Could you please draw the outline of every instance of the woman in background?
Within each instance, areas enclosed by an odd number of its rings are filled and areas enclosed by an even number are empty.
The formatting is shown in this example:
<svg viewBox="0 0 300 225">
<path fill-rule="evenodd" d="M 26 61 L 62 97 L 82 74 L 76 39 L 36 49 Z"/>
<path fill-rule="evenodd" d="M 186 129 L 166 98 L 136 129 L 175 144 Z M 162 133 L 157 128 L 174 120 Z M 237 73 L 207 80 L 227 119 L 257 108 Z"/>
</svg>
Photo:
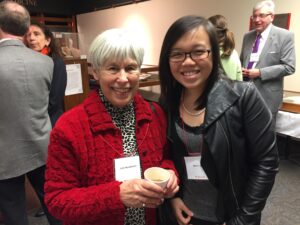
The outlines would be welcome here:
<svg viewBox="0 0 300 225">
<path fill-rule="evenodd" d="M 64 113 L 64 99 L 67 80 L 67 76 L 66 67 L 62 58 L 60 50 L 57 45 L 56 41 L 51 31 L 44 25 L 40 23 L 36 22 L 32 22 L 28 31 L 25 37 L 25 41 L 28 47 L 43 54 L 47 55 L 53 59 L 54 64 L 53 79 L 52 77 L 51 88 L 49 98 L 49 104 L 48 111 L 50 118 L 52 126 L 53 128 L 58 118 Z"/>
<path fill-rule="evenodd" d="M 62 58 L 59 48 L 58 48 L 54 37 L 51 31 L 44 25 L 40 23 L 32 21 L 28 31 L 25 36 L 24 40 L 26 45 L 30 48 L 42 54 L 47 55 L 52 58 L 54 64 L 53 75 L 51 83 L 51 87 L 49 97 L 48 113 L 50 118 L 52 127 L 54 126 L 59 117 L 63 114 L 64 110 L 64 98 L 66 86 L 67 78 L 66 67 Z M 51 225 L 57 225 L 62 224 L 49 213 L 47 208 L 44 203 L 45 166 L 43 166 L 40 171 L 41 177 L 37 177 L 33 182 L 37 183 L 40 188 L 39 193 L 39 197 L 42 203 L 42 208 L 36 214 L 37 217 L 46 214 L 48 220 Z"/>
<path fill-rule="evenodd" d="M 219 68 L 219 48 L 217 36 L 214 26 L 207 20 L 202 17 L 194 16 L 187 16 L 179 19 L 171 25 L 165 36 L 162 46 L 159 64 L 159 73 L 161 85 L 161 101 L 168 114 L 168 135 L 171 145 L 171 154 L 180 178 L 180 191 L 170 202 L 178 224 L 209 225 L 223 224 L 230 225 L 260 225 L 261 214 L 273 185 L 278 168 L 278 159 L 275 134 L 272 125 L 272 116 L 265 103 L 256 89 L 253 83 L 237 82 L 221 76 Z"/>
<path fill-rule="evenodd" d="M 218 44 L 219 42 L 221 64 L 225 74 L 231 79 L 234 80 L 239 80 L 241 81 L 243 79 L 240 59 L 238 54 L 235 48 L 234 34 L 228 29 L 227 22 L 225 17 L 221 15 L 216 15 L 214 16 L 213 16 L 208 19 L 215 27 L 217 32 L 218 38 Z"/>
</svg>

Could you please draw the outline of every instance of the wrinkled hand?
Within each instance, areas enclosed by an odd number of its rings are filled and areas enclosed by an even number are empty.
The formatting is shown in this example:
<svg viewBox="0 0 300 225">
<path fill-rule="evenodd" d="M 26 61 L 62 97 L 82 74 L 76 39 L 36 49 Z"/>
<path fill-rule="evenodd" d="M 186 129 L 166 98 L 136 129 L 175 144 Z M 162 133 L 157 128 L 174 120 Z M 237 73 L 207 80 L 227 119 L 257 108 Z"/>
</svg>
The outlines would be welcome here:
<svg viewBox="0 0 300 225">
<path fill-rule="evenodd" d="M 159 186 L 143 179 L 135 179 L 131 180 L 125 181 L 120 185 L 120 196 L 121 200 L 126 207 L 132 207 L 136 208 L 143 207 L 155 208 L 159 206 L 163 201 L 164 195 L 164 190 Z"/>
<path fill-rule="evenodd" d="M 178 179 L 174 171 L 172 170 L 168 170 L 170 174 L 170 178 L 166 187 L 164 190 L 164 197 L 167 198 L 171 198 L 179 191 L 178 180 Z"/>
<path fill-rule="evenodd" d="M 247 78 L 253 79 L 258 77 L 262 74 L 260 74 L 260 70 L 258 69 L 248 69 L 242 68 L 242 72 L 244 77 L 249 77 Z"/>
<path fill-rule="evenodd" d="M 193 215 L 193 213 L 184 203 L 181 199 L 182 198 L 175 198 L 171 200 L 171 204 L 173 212 L 176 218 L 179 225 L 189 225 L 189 223 Z"/>
</svg>

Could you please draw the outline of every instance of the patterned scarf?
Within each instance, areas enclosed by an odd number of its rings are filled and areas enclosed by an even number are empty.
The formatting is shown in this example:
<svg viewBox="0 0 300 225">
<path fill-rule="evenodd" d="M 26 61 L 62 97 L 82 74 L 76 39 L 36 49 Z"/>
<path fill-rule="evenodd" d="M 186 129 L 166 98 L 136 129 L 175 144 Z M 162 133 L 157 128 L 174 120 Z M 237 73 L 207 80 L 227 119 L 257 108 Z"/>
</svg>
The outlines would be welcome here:
<svg viewBox="0 0 300 225">
<path fill-rule="evenodd" d="M 129 104 L 122 108 L 115 107 L 108 101 L 100 89 L 99 90 L 99 95 L 102 102 L 103 102 L 106 109 L 111 116 L 113 121 L 117 128 L 121 130 L 122 135 L 123 147 L 123 151 L 125 156 L 134 156 L 138 155 L 136 138 L 135 133 L 135 119 L 134 104 L 132 100 Z M 145 208 L 134 208 L 128 207 L 130 208 L 126 208 L 125 217 L 125 225 L 145 225 Z"/>
</svg>

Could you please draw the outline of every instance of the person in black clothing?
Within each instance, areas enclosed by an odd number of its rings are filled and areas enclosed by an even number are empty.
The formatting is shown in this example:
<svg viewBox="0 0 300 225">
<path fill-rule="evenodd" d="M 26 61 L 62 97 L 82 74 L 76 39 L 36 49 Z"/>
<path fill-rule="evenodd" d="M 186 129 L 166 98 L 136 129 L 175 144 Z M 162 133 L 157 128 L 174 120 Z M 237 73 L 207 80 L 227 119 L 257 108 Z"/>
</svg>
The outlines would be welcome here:
<svg viewBox="0 0 300 225">
<path fill-rule="evenodd" d="M 159 66 L 159 73 L 161 85 L 161 96 L 160 100 L 168 115 L 168 136 L 170 140 L 173 159 L 181 181 L 180 190 L 170 203 L 175 219 L 174 224 L 213 225 L 217 224 L 236 225 L 260 225 L 261 214 L 273 185 L 278 168 L 278 158 L 275 135 L 272 125 L 272 116 L 270 111 L 253 84 L 249 83 L 230 80 L 221 74 L 219 67 L 219 48 L 217 35 L 214 27 L 208 20 L 198 16 L 185 16 L 174 22 L 168 30 L 164 39 L 160 55 Z M 170 220 L 164 224 L 171 224 Z"/>
<path fill-rule="evenodd" d="M 53 78 L 51 84 L 51 88 L 49 98 L 49 104 L 48 111 L 51 121 L 52 126 L 53 128 L 59 117 L 63 114 L 64 110 L 64 100 L 65 92 L 67 81 L 67 76 L 66 67 L 62 58 L 62 55 L 56 43 L 56 41 L 51 31 L 43 24 L 36 22 L 31 22 L 29 29 L 25 37 L 25 41 L 28 47 L 43 54 L 50 56 L 53 60 L 54 64 Z"/>
</svg>

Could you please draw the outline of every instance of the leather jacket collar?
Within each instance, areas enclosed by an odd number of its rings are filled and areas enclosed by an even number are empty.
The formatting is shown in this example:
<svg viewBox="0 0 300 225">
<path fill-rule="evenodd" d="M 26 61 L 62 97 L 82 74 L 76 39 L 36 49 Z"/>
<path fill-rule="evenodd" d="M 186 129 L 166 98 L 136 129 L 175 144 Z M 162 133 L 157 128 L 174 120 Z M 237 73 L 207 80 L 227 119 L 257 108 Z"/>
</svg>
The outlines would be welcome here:
<svg viewBox="0 0 300 225">
<path fill-rule="evenodd" d="M 206 128 L 208 127 L 223 114 L 226 110 L 232 106 L 239 97 L 239 95 L 233 88 L 234 83 L 230 81 L 226 81 L 223 79 L 219 79 L 216 83 L 209 94 L 206 109 L 206 113 L 205 117 L 204 126 Z"/>
<path fill-rule="evenodd" d="M 233 88 L 234 88 L 234 82 L 226 78 L 226 80 L 222 78 L 221 77 L 215 84 L 208 96 L 208 99 L 206 108 L 206 112 L 204 122 L 204 129 L 208 128 L 212 124 L 228 109 L 237 101 L 240 96 L 240 94 L 236 92 Z M 167 136 L 169 141 L 173 142 L 173 140 L 171 136 L 171 126 L 168 126 L 167 132 Z M 171 124 L 172 118 L 172 117 L 169 112 L 168 115 L 168 124 Z"/>
</svg>

